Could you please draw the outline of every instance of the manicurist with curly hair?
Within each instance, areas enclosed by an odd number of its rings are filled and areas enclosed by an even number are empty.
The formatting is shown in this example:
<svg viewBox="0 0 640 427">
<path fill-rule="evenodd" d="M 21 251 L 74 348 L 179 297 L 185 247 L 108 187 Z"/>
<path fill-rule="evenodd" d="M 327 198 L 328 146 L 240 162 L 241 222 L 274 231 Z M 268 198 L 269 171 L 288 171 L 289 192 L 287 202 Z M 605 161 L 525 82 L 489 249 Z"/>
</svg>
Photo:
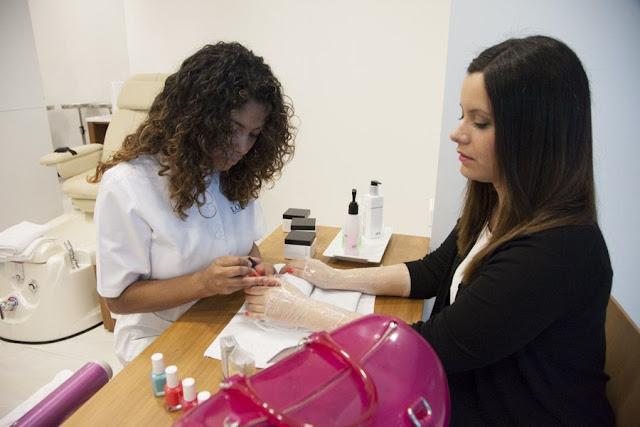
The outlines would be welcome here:
<svg viewBox="0 0 640 427">
<path fill-rule="evenodd" d="M 258 247 L 253 243 L 265 234 L 262 212 L 256 200 L 262 187 L 277 178 L 286 161 L 293 155 L 292 107 L 285 100 L 280 83 L 262 59 L 238 43 L 222 43 L 207 45 L 185 60 L 177 72 L 166 79 L 164 88 L 151 105 L 148 117 L 134 133 L 126 137 L 122 146 L 109 160 L 99 165 L 93 182 L 101 182 L 95 209 L 95 221 L 98 232 L 97 262 L 98 290 L 105 299 L 110 310 L 119 315 L 115 330 L 116 354 L 124 364 L 135 357 L 198 299 L 218 294 L 229 294 L 260 283 L 264 278 L 252 277 L 254 272 L 273 274 L 273 266 L 261 261 Z M 257 265 L 253 269 L 249 256 Z"/>
</svg>

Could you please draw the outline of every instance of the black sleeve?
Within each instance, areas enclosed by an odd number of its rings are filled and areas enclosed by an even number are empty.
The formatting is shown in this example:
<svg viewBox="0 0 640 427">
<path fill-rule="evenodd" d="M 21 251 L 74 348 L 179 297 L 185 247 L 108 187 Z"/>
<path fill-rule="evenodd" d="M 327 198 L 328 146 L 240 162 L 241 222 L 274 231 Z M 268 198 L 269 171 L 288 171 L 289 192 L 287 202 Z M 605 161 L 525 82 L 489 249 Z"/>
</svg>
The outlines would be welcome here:
<svg viewBox="0 0 640 427">
<path fill-rule="evenodd" d="M 500 248 L 481 266 L 475 279 L 467 286 L 461 285 L 454 304 L 446 307 L 427 321 L 414 324 L 414 328 L 429 342 L 438 354 L 448 373 L 460 372 L 485 366 L 501 359 L 523 347 L 561 315 L 568 302 L 569 288 L 566 275 L 574 261 L 571 256 L 567 256 L 562 244 L 558 248 L 558 239 L 552 244 L 542 236 L 534 235 L 515 239 Z"/>
<path fill-rule="evenodd" d="M 450 270 L 457 253 L 457 232 L 455 227 L 442 244 L 434 251 L 428 254 L 422 259 L 405 263 L 410 273 L 411 285 L 410 297 L 426 299 L 435 296 L 440 285 L 449 278 Z"/>
</svg>

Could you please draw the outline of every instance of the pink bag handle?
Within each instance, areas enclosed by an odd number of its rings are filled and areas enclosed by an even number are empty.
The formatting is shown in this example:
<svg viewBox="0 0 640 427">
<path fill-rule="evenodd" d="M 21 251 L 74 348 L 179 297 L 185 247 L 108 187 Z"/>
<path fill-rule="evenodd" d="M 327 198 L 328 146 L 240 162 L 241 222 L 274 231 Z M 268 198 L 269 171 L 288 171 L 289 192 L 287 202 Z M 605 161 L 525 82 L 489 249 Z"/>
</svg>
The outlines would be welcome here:
<svg viewBox="0 0 640 427">
<path fill-rule="evenodd" d="M 367 406 L 366 411 L 361 415 L 361 420 L 365 420 L 372 416 L 377 408 L 378 404 L 378 398 L 375 386 L 370 377 L 360 363 L 354 359 L 343 349 L 335 341 L 327 332 L 323 331 L 311 335 L 304 340 L 305 345 L 316 348 L 319 351 L 324 352 L 328 350 L 331 355 L 338 356 L 355 374 L 362 384 L 366 397 L 364 402 Z M 301 423 L 291 418 L 285 414 L 276 411 L 265 401 L 259 397 L 247 377 L 236 375 L 229 380 L 221 384 L 221 387 L 230 393 L 236 394 L 250 402 L 258 412 L 262 413 L 272 425 L 279 427 L 304 427 L 307 423 Z"/>
<path fill-rule="evenodd" d="M 260 398 L 251 384 L 248 378 L 242 375 L 236 375 L 225 382 L 221 383 L 221 388 L 230 394 L 236 394 L 240 397 L 248 401 L 259 412 L 266 417 L 269 424 L 275 427 L 303 427 L 305 424 L 292 419 L 286 415 L 275 411 L 268 403 Z"/>
<path fill-rule="evenodd" d="M 362 414 L 362 419 L 366 419 L 370 416 L 377 410 L 378 400 L 377 392 L 375 385 L 366 371 L 359 361 L 353 358 L 332 338 L 330 334 L 325 331 L 321 331 L 313 334 L 306 338 L 306 345 L 316 348 L 321 351 L 329 350 L 332 355 L 336 355 L 346 363 L 356 375 L 361 382 L 366 395 L 367 401 L 363 401 L 367 406 L 367 410 Z"/>
</svg>

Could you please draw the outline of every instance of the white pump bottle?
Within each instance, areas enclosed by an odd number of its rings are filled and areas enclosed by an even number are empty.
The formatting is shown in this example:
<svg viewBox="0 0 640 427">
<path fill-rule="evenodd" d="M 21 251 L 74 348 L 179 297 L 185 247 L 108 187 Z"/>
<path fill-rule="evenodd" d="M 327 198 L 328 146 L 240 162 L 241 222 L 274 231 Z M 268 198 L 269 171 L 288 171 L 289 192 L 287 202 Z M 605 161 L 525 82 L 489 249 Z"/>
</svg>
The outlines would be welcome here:
<svg viewBox="0 0 640 427">
<path fill-rule="evenodd" d="M 364 208 L 364 234 L 366 238 L 373 239 L 381 238 L 383 233 L 383 197 L 380 193 L 380 182 L 376 180 L 370 181 L 369 193 L 365 195 L 363 204 Z"/>
</svg>

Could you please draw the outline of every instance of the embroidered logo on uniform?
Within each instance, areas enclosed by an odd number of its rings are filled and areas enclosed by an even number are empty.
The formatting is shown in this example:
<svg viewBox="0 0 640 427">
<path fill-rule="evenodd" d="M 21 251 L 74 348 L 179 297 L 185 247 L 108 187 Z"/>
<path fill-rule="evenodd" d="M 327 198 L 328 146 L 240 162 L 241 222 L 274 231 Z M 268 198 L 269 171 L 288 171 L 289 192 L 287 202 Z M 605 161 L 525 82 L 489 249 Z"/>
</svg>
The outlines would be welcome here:
<svg viewBox="0 0 640 427">
<path fill-rule="evenodd" d="M 240 206 L 240 204 L 236 202 L 236 203 L 230 206 L 230 208 L 233 214 L 236 214 L 242 210 L 244 209 Z"/>
</svg>

